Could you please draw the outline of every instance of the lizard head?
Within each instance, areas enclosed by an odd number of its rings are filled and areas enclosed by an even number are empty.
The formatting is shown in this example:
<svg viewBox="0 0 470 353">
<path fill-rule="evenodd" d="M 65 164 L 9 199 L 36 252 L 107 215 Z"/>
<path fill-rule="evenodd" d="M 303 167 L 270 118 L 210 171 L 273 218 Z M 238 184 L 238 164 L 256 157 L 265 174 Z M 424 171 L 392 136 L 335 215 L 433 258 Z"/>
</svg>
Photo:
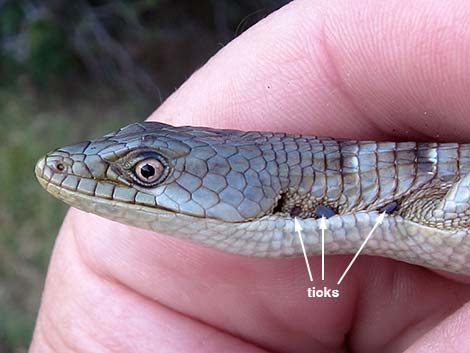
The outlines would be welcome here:
<svg viewBox="0 0 470 353">
<path fill-rule="evenodd" d="M 148 214 L 170 214 L 183 215 L 194 218 L 207 218 L 232 223 L 246 222 L 270 213 L 279 197 L 280 183 L 276 175 L 272 176 L 273 165 L 266 159 L 271 157 L 268 151 L 261 151 L 261 145 L 239 138 L 244 132 L 228 130 L 214 130 L 205 128 L 183 127 L 176 128 L 162 123 L 149 122 L 132 124 L 96 140 L 76 144 L 60 148 L 49 153 L 38 161 L 35 171 L 38 179 L 44 188 L 56 197 L 75 207 L 107 217 L 122 220 L 124 216 L 132 218 L 134 210 L 146 210 Z"/>
</svg>

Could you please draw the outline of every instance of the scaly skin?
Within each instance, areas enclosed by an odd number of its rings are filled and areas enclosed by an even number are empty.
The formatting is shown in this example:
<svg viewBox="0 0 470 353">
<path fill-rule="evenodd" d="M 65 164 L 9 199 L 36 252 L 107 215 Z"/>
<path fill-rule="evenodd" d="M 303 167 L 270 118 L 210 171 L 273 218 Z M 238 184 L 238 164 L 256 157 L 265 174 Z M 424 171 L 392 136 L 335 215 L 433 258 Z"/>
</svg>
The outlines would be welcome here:
<svg viewBox="0 0 470 353">
<path fill-rule="evenodd" d="M 294 216 L 298 216 L 308 254 L 319 254 L 321 249 L 318 213 L 318 205 L 326 206 L 337 214 L 328 219 L 325 248 L 328 254 L 354 254 L 373 226 L 384 206 L 389 212 L 362 253 L 387 257 L 423 266 L 470 275 L 470 145 L 405 142 L 401 143 L 339 140 L 298 135 L 173 126 L 151 122 L 132 124 L 100 139 L 61 148 L 47 154 L 36 165 L 36 177 L 48 192 L 72 206 L 113 220 L 189 240 L 226 251 L 245 255 L 271 257 L 298 256 L 302 254 L 298 238 L 294 232 Z M 161 176 L 153 185 L 143 185 L 136 177 L 137 163 L 155 158 L 162 167 Z M 389 207 L 395 201 L 398 207 Z"/>
</svg>

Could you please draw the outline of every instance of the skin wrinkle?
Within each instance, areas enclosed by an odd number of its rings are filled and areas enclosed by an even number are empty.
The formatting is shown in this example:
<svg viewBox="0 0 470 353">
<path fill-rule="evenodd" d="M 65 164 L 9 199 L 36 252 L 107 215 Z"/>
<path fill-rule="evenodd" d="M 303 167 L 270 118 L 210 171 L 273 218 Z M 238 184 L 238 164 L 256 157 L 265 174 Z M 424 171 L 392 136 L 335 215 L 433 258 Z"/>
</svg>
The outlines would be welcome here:
<svg viewBox="0 0 470 353">
<path fill-rule="evenodd" d="M 41 316 L 42 325 L 38 326 L 40 327 L 43 339 L 47 346 L 53 351 L 54 348 L 58 349 L 59 348 L 68 347 L 72 351 L 79 352 L 75 350 L 73 345 L 69 344 L 69 340 L 67 340 L 65 336 L 59 334 L 61 331 L 56 324 L 56 322 L 52 317 L 55 313 L 46 313 L 42 318 Z M 49 329 L 52 327 L 52 330 Z M 52 336 L 51 331 L 53 334 Z M 43 303 L 40 304 L 43 305 Z"/>
<path fill-rule="evenodd" d="M 48 334 L 46 334 L 45 330 L 46 326 L 44 325 L 40 325 L 38 334 L 41 335 L 41 336 L 43 340 L 43 345 L 42 349 L 44 352 L 44 348 L 48 349 L 52 352 L 54 346 L 51 341 L 50 333 Z M 46 318 L 41 319 L 43 320 L 43 321 L 47 319 L 47 315 Z M 58 332 L 57 329 L 56 332 Z M 52 322 L 51 323 L 53 326 Z"/>
<path fill-rule="evenodd" d="M 334 23 L 335 19 L 328 10 L 323 10 L 325 18 L 330 21 L 323 20 L 319 29 L 317 42 L 319 45 L 314 49 L 325 56 L 325 60 L 320 60 L 320 66 L 323 70 L 324 75 L 328 81 L 339 93 L 348 109 L 347 110 L 348 114 L 359 117 L 363 120 L 367 121 L 367 125 L 372 127 L 377 140 L 386 138 L 390 134 L 381 129 L 374 118 L 367 114 L 361 105 L 358 101 L 358 97 L 355 97 L 354 92 L 350 91 L 347 87 L 354 87 L 354 83 L 348 83 L 349 74 L 347 71 L 343 74 L 339 68 L 343 65 L 340 64 L 341 58 L 340 52 L 337 47 L 333 44 L 335 36 L 334 29 L 338 29 Z M 349 138 L 356 138 L 356 136 L 343 136 Z M 311 65 L 316 65 L 313 61 Z M 351 114 L 351 109 L 352 107 L 353 113 Z M 337 36 L 335 41 L 338 42 Z"/>
<path fill-rule="evenodd" d="M 418 341 L 430 331 L 429 327 L 432 330 L 440 325 L 440 323 L 446 320 L 450 316 L 456 312 L 459 308 L 459 306 L 456 306 L 448 309 L 447 312 L 437 313 L 433 316 L 427 319 L 423 319 L 421 322 L 417 323 L 414 329 L 407 332 L 405 330 L 404 334 L 411 335 L 413 336 L 407 341 L 405 346 L 403 346 L 403 350 L 413 345 L 413 343 Z"/>
<path fill-rule="evenodd" d="M 41 317 L 42 325 L 39 325 L 43 340 L 44 344 L 49 348 L 51 352 L 56 351 L 60 348 L 60 352 L 63 352 L 63 348 L 67 347 L 70 352 L 80 352 L 76 349 L 75 345 L 70 342 L 70 340 L 66 339 L 66 336 L 60 334 L 61 331 L 55 321 L 52 317 L 53 313 L 51 313 Z M 40 350 L 43 351 L 43 348 Z M 52 330 L 50 329 L 52 326 Z"/>
<path fill-rule="evenodd" d="M 367 309 L 368 311 L 367 305 L 369 298 L 372 294 L 368 292 L 362 292 L 358 291 L 358 294 L 356 298 L 355 309 L 352 315 L 356 320 L 352 322 L 351 330 L 349 331 L 348 338 L 349 345 L 351 348 L 355 347 L 357 351 L 361 351 L 356 342 L 361 335 L 361 330 L 365 330 L 357 323 L 361 322 L 361 317 L 364 317 L 364 320 L 367 320 Z M 396 274 L 398 270 L 391 270 L 379 277 L 375 276 L 372 279 L 368 278 L 367 281 L 369 285 L 373 288 L 390 288 L 389 283 L 393 282 Z M 387 343 L 382 344 L 383 347 L 387 347 L 392 338 L 388 338 Z M 369 337 L 369 332 L 365 334 Z M 371 345 L 372 345 L 372 342 L 367 342 Z M 367 283 L 362 284 L 367 286 Z M 359 281 L 362 282 L 360 278 Z M 394 290 L 396 288 L 391 288 Z"/>
<path fill-rule="evenodd" d="M 405 352 L 408 353 L 417 353 L 421 352 L 426 353 L 439 353 L 443 352 L 450 353 L 459 353 L 466 352 L 468 348 L 467 344 L 461 340 L 460 335 L 468 333 L 469 324 L 467 319 L 468 315 L 463 312 L 468 311 L 470 305 L 467 303 L 449 318 L 447 318 L 440 324 L 411 345 Z M 433 338 L 437 333 L 438 339 Z"/>
<path fill-rule="evenodd" d="M 414 277 L 406 274 L 406 265 L 398 263 L 394 270 L 392 267 L 389 275 L 378 278 L 379 282 L 375 281 L 370 283 L 370 287 L 375 289 L 369 292 L 365 292 L 364 298 L 361 294 L 361 302 L 357 307 L 359 313 L 354 316 L 357 318 L 356 322 L 361 322 L 361 316 L 363 320 L 367 320 L 367 316 L 372 316 L 366 311 L 370 310 L 367 306 L 368 301 L 380 292 L 380 288 L 390 288 L 397 294 L 391 294 L 391 300 L 385 305 L 400 307 L 405 297 L 409 303 L 418 302 L 422 299 L 422 293 L 433 291 L 432 285 L 438 280 L 444 286 L 444 279 L 433 276 L 432 272 L 426 269 L 418 268 Z M 396 348 L 391 350 L 400 352 L 414 342 L 431 327 L 435 326 L 442 320 L 454 312 L 459 304 L 448 303 L 449 305 L 441 305 L 439 310 L 433 312 L 431 316 L 425 311 L 420 312 L 416 311 L 414 317 L 410 317 L 405 325 L 401 328 L 396 325 L 396 321 L 387 323 L 390 329 L 387 333 L 391 335 L 386 342 L 401 342 L 398 338 L 402 338 L 401 346 L 400 350 Z M 390 344 L 382 342 L 379 345 L 370 338 L 375 336 L 374 331 L 376 329 L 372 326 L 372 332 L 366 328 L 372 324 L 367 324 L 365 328 L 355 324 L 350 331 L 356 335 L 356 341 L 362 338 L 374 347 L 373 352 L 378 351 L 382 351 L 382 347 L 390 347 Z M 422 275 L 418 278 L 423 279 L 425 286 L 420 293 L 412 288 L 420 271 Z M 353 342 L 352 347 L 356 347 L 361 353 L 364 349 L 363 345 L 361 349 Z M 376 317 L 384 317 L 379 313 L 375 313 L 376 307 L 372 315 Z M 394 333 L 393 327 L 399 328 L 398 333 Z M 404 290 L 403 281 L 405 281 L 405 287 L 410 290 Z M 456 297 L 455 303 L 460 303 Z M 454 290 L 449 286 L 448 291 Z M 382 305 L 378 306 L 382 311 Z M 393 284 L 398 281 L 398 285 Z M 454 287 L 459 285 L 454 283 Z M 468 299 L 468 295 L 463 297 Z M 363 331 L 358 333 L 358 329 Z M 398 275 L 402 278 L 400 281 Z"/>
<path fill-rule="evenodd" d="M 116 279 L 112 279 L 104 274 L 104 271 L 97 271 L 97 268 L 93 269 L 92 265 L 94 261 L 87 261 L 80 250 L 80 241 L 77 240 L 75 228 L 75 222 L 72 221 L 72 234 L 71 238 L 73 239 L 75 252 L 77 254 L 77 258 L 83 266 L 82 267 L 83 270 L 87 271 L 88 274 L 108 283 L 113 286 L 121 287 L 122 291 L 129 291 L 129 286 L 121 285 Z M 116 353 L 121 351 L 114 348 L 113 350 L 112 345 L 107 344 L 99 339 L 98 338 L 104 336 L 97 335 L 97 331 L 92 332 L 87 330 L 83 327 L 81 330 L 82 334 L 97 345 L 101 347 L 100 351 L 104 351 L 103 348 L 107 348 L 107 351 L 116 352 Z M 63 346 L 69 347 L 73 350 L 75 338 L 71 337 L 67 341 L 64 336 L 62 340 Z M 88 351 L 86 350 L 75 350 L 73 351 L 86 353 Z M 59 333 L 59 330 L 56 326 L 55 330 Z"/>
<path fill-rule="evenodd" d="M 398 341 L 398 338 L 404 337 L 404 341 L 402 344 L 403 351 L 407 347 L 419 337 L 426 332 L 425 330 L 430 326 L 426 324 L 426 328 L 422 327 L 428 322 L 432 322 L 433 327 L 438 321 L 443 319 L 454 311 L 457 308 L 450 308 L 444 313 L 437 312 L 434 316 L 426 317 L 427 313 L 421 313 L 415 318 L 411 320 L 393 335 L 389 339 L 385 346 L 390 346 L 390 342 Z M 391 279 L 392 283 L 390 286 L 395 293 L 391 298 L 395 298 L 397 303 L 399 303 L 400 297 L 399 288 L 403 288 L 403 282 L 407 285 L 411 282 L 406 278 L 402 278 L 404 277 L 402 272 L 396 270 L 392 272 L 392 277 Z M 420 301 L 419 294 L 411 290 L 408 292 L 414 297 L 409 300 Z M 425 269 L 421 269 L 430 280 L 425 281 L 429 284 L 432 284 L 430 276 L 431 272 Z"/>
<path fill-rule="evenodd" d="M 349 105 L 356 113 L 352 112 L 353 115 L 359 115 L 378 131 L 382 131 L 378 127 L 373 118 L 369 116 L 365 112 L 356 101 L 353 95 L 349 91 L 348 93 L 347 85 L 338 68 L 338 60 L 334 54 L 334 49 L 326 33 L 327 30 L 324 24 L 319 31 L 320 36 L 318 40 L 320 52 L 324 53 L 325 59 L 320 62 L 326 64 L 322 67 L 325 77 L 327 77 L 330 83 Z M 348 138 L 348 136 L 340 136 L 344 138 Z M 387 134 L 383 131 L 384 136 Z"/>
<path fill-rule="evenodd" d="M 360 305 L 363 299 L 364 295 L 359 289 L 361 286 L 361 279 L 355 281 L 356 274 L 351 272 L 348 276 L 353 277 L 354 282 L 353 291 L 350 286 L 347 293 L 342 292 L 346 295 L 354 296 L 354 301 L 347 326 L 349 327 L 349 330 L 345 333 L 343 341 L 343 347 L 353 348 L 355 339 L 353 336 L 356 331 L 358 324 L 359 320 L 356 318 L 360 317 L 361 306 Z M 344 265 L 345 269 L 349 262 L 349 257 L 345 255 L 338 255 L 345 258 Z M 357 262 L 363 261 L 363 259 L 358 258 Z M 386 261 L 392 261 L 387 259 L 382 259 Z M 365 258 L 370 257 L 366 255 Z M 348 279 L 351 281 L 351 278 Z M 350 293 L 353 292 L 353 294 Z"/>
</svg>

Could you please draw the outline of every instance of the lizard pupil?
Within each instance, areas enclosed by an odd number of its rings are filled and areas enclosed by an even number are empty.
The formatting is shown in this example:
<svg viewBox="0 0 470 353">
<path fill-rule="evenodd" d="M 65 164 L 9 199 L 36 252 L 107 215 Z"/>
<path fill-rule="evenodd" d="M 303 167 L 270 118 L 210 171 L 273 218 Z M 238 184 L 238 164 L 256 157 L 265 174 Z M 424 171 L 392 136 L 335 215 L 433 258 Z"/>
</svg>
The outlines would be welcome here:
<svg viewBox="0 0 470 353">
<path fill-rule="evenodd" d="M 141 167 L 141 174 L 144 178 L 148 179 L 155 175 L 155 168 L 149 164 L 145 164 L 145 165 Z"/>
<path fill-rule="evenodd" d="M 164 167 L 162 163 L 157 159 L 152 158 L 148 158 L 137 163 L 134 170 L 135 175 L 138 180 L 148 185 L 148 183 L 153 183 L 159 180 L 162 175 L 164 171 Z"/>
</svg>

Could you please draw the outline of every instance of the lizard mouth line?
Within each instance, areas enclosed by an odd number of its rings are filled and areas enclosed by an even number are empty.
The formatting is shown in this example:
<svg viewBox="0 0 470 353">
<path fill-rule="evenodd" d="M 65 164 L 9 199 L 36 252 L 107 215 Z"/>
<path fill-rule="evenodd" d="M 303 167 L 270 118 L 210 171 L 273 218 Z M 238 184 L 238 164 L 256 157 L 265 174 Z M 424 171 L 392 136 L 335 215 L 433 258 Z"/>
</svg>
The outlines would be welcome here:
<svg viewBox="0 0 470 353">
<path fill-rule="evenodd" d="M 122 207 L 122 205 L 126 205 L 126 207 L 133 207 L 144 210 L 148 213 L 155 213 L 155 210 L 161 211 L 173 214 L 179 214 L 173 210 L 157 204 L 152 205 L 136 202 L 129 202 L 111 197 L 102 197 L 93 193 L 88 194 L 80 191 L 75 188 L 70 188 L 59 184 L 45 178 L 40 174 L 36 174 L 37 178 L 39 182 L 47 192 L 69 204 L 70 206 L 79 208 L 89 212 L 93 212 L 84 207 L 78 207 L 75 202 L 81 198 L 84 202 L 96 203 L 94 204 L 100 203 L 104 205 L 108 205 L 114 207 Z M 83 180 L 92 180 L 96 182 L 96 179 L 84 178 L 80 178 Z M 188 215 L 186 216 L 198 217 L 194 215 Z"/>
<path fill-rule="evenodd" d="M 157 217 L 163 215 L 178 215 L 198 219 L 210 219 L 216 221 L 220 221 L 218 219 L 183 213 L 179 213 L 167 208 L 157 205 L 152 206 L 138 203 L 128 202 L 111 198 L 100 197 L 92 194 L 88 195 L 77 190 L 65 187 L 51 181 L 38 174 L 37 179 L 46 191 L 73 207 L 80 209 L 86 212 L 96 213 L 100 214 L 95 208 L 101 207 L 105 214 L 101 214 L 102 216 L 114 219 L 113 215 L 119 220 L 118 211 L 127 210 L 132 211 L 136 211 Z M 235 225 L 248 224 L 254 221 L 258 221 L 264 218 L 281 218 L 292 221 L 296 217 L 287 213 L 274 212 L 253 220 L 248 220 L 244 222 L 223 222 Z M 320 218 L 310 217 L 301 219 L 307 221 L 311 221 L 320 222 Z M 340 217 L 344 215 L 335 215 L 332 218 Z"/>
</svg>

